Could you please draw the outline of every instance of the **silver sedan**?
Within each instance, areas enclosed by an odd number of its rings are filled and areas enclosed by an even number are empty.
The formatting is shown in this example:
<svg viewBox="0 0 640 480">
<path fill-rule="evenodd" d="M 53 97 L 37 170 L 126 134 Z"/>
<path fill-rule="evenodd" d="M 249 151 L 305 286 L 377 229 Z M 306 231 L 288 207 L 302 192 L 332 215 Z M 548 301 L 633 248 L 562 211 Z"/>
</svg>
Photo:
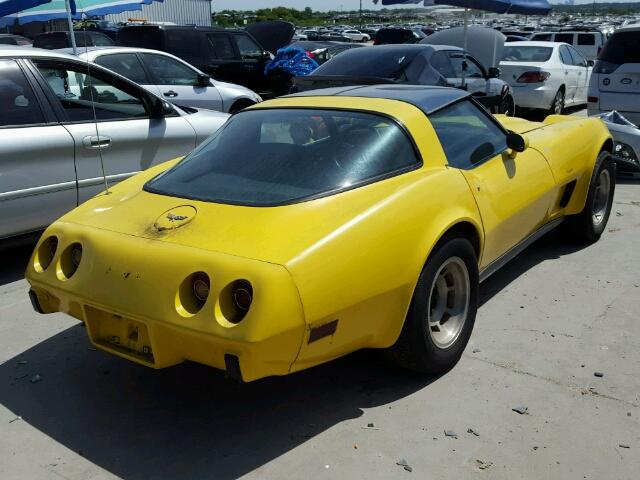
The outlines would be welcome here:
<svg viewBox="0 0 640 480">
<path fill-rule="evenodd" d="M 222 126 L 228 117 L 226 113 L 177 107 L 128 80 L 101 67 L 71 56 L 45 50 L 3 46 L 0 50 L 0 209 L 0 239 L 40 230 L 57 218 L 105 188 L 105 182 L 113 184 L 151 166 L 186 154 Z"/>
<path fill-rule="evenodd" d="M 246 87 L 216 80 L 179 58 L 165 52 L 140 48 L 118 47 L 91 47 L 79 50 L 79 56 L 111 70 L 137 83 L 156 95 L 162 96 L 175 104 L 234 113 L 246 107 L 262 101 L 261 97 Z M 69 49 L 64 49 L 64 53 L 71 53 Z"/>
</svg>

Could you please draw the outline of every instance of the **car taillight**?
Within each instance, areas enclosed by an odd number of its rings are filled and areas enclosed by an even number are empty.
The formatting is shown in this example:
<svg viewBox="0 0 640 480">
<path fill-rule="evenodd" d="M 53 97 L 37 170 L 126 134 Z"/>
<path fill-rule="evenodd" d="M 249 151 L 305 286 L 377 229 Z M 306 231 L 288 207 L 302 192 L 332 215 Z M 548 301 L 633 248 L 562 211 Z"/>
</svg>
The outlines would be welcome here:
<svg viewBox="0 0 640 480">
<path fill-rule="evenodd" d="M 528 71 L 521 74 L 517 81 L 519 83 L 540 83 L 545 81 L 549 78 L 550 74 L 549 72 L 541 71 Z"/>
<path fill-rule="evenodd" d="M 81 263 L 83 255 L 83 250 L 81 244 L 77 243 L 74 243 L 66 248 L 62 253 L 59 260 L 59 267 L 57 273 L 59 279 L 64 281 L 67 280 L 73 276 L 79 267 Z"/>
<path fill-rule="evenodd" d="M 307 56 L 312 59 L 315 59 L 315 54 L 312 52 L 307 50 L 306 53 Z"/>
<path fill-rule="evenodd" d="M 58 240 L 56 236 L 51 236 L 44 240 L 40 245 L 36 251 L 36 254 L 34 260 L 34 267 L 37 272 L 42 272 L 48 268 L 52 261 L 56 253 L 58 245 Z"/>
<path fill-rule="evenodd" d="M 588 102 L 591 103 L 597 103 L 599 99 L 597 98 L 599 97 L 592 96 L 588 96 Z"/>
<path fill-rule="evenodd" d="M 253 297 L 253 292 L 251 284 L 245 280 L 240 280 L 235 283 L 234 288 L 233 294 L 234 302 L 237 308 L 244 312 L 248 311 L 251 305 Z"/>
<path fill-rule="evenodd" d="M 210 283 L 209 278 L 205 273 L 200 272 L 193 275 L 192 284 L 193 293 L 201 306 L 205 304 L 210 292 Z"/>
</svg>

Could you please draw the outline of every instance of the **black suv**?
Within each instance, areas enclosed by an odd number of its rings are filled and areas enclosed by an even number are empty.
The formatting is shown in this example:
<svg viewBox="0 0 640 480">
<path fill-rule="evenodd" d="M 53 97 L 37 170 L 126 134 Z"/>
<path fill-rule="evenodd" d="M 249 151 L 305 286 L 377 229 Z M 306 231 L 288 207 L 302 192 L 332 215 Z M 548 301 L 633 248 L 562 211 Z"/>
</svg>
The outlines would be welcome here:
<svg viewBox="0 0 640 480">
<path fill-rule="evenodd" d="M 265 65 L 270 61 L 277 49 L 289 43 L 294 33 L 294 26 L 287 22 L 275 21 L 255 24 L 243 29 L 225 29 L 212 27 L 149 25 L 123 27 L 118 33 L 118 43 L 123 46 L 147 48 L 165 51 L 186 61 L 216 79 L 243 85 L 268 98 L 271 93 L 268 79 L 264 72 Z"/>
</svg>

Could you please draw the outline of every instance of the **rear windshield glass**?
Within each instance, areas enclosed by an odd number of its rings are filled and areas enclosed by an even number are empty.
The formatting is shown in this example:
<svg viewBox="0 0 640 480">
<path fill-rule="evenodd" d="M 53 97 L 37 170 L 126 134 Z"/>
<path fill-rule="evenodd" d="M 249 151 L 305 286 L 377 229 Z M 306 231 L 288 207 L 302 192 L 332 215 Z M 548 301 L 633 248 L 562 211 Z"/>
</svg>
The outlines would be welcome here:
<svg viewBox="0 0 640 480">
<path fill-rule="evenodd" d="M 420 163 L 405 132 L 391 120 L 374 114 L 346 111 L 299 109 L 268 109 L 264 110 L 248 110 L 235 115 L 212 137 L 174 167 L 146 184 L 145 189 L 154 193 L 219 203 L 268 206 L 295 202 L 352 188 L 417 167 Z"/>
<path fill-rule="evenodd" d="M 518 62 L 544 62 L 550 59 L 553 49 L 550 47 L 524 46 L 505 46 L 502 59 L 505 61 Z"/>
<path fill-rule="evenodd" d="M 626 63 L 640 63 L 640 31 L 616 32 L 609 38 L 598 58 L 598 60 L 620 65 Z"/>
<path fill-rule="evenodd" d="M 352 50 L 336 57 L 319 67 L 313 74 L 315 75 L 371 76 L 394 79 L 398 79 L 402 77 L 403 72 L 406 67 L 418 53 L 420 49 L 398 49 L 380 50 L 384 47 L 379 47 L 375 48 L 361 48 Z"/>
</svg>

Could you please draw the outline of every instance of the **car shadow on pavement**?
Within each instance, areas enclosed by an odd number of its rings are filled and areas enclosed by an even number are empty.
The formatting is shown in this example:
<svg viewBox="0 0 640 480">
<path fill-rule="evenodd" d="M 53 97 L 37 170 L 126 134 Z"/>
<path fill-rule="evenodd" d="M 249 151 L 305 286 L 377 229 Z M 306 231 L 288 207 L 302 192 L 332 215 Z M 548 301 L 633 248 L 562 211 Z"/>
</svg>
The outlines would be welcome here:
<svg viewBox="0 0 640 480">
<path fill-rule="evenodd" d="M 61 332 L 0 365 L 0 402 L 17 416 L 53 439 L 115 475 L 129 479 L 214 478 L 219 479 L 236 478 L 254 470 L 341 422 L 361 417 L 365 409 L 388 404 L 426 387 L 439 378 L 417 376 L 392 366 L 375 351 L 361 351 L 321 366 L 285 377 L 265 379 L 242 385 L 225 380 L 222 372 L 204 366 L 188 363 L 158 371 L 137 365 L 91 348 L 84 327 L 77 325 Z M 581 247 L 568 245 L 553 234 L 537 242 L 502 270 L 481 285 L 481 305 L 487 301 L 519 276 L 540 262 L 570 253 Z M 36 383 L 31 381 L 36 374 L 41 378 Z"/>
</svg>

